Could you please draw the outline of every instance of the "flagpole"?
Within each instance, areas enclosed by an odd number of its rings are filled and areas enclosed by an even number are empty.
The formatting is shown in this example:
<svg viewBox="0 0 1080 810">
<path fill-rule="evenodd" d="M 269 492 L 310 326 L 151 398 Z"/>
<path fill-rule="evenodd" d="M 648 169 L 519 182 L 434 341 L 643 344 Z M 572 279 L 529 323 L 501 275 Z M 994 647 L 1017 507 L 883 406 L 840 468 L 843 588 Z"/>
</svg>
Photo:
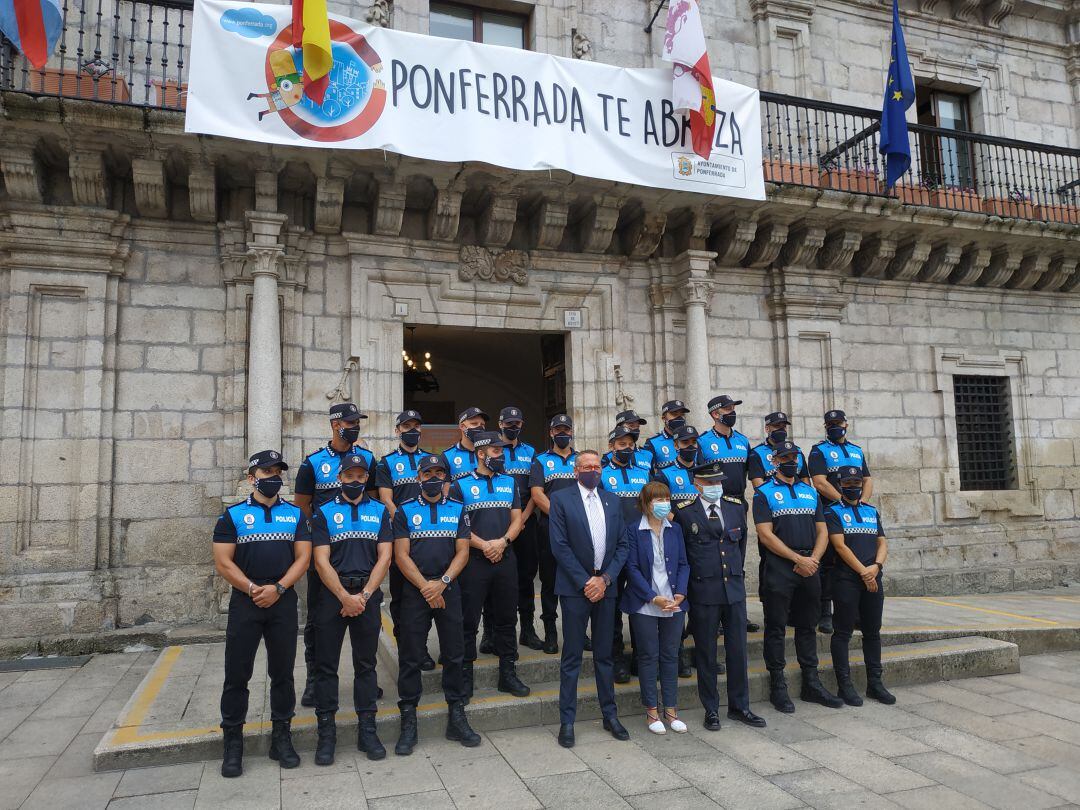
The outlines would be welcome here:
<svg viewBox="0 0 1080 810">
<path fill-rule="evenodd" d="M 669 0 L 660 0 L 660 1 L 651 19 L 644 29 L 644 33 L 651 33 L 654 24 L 661 10 L 667 2 Z"/>
</svg>

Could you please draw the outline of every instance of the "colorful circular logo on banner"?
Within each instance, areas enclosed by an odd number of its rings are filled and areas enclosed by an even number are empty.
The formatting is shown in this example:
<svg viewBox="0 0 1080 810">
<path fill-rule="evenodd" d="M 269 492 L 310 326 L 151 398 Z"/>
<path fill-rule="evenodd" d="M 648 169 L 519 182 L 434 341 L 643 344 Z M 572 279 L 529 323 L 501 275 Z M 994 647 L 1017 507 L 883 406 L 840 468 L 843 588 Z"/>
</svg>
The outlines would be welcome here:
<svg viewBox="0 0 1080 810">
<path fill-rule="evenodd" d="M 377 122 L 386 105 L 386 90 L 381 78 L 382 60 L 365 38 L 341 22 L 330 20 L 333 63 L 328 86 L 322 106 L 318 105 L 305 95 L 295 95 L 298 89 L 302 90 L 303 56 L 301 50 L 292 48 L 292 26 L 284 27 L 268 49 L 265 64 L 265 76 L 270 94 L 279 94 L 282 99 L 280 106 L 271 105 L 272 111 L 278 113 L 285 124 L 299 136 L 308 140 L 324 142 L 344 141 L 364 134 Z"/>
</svg>

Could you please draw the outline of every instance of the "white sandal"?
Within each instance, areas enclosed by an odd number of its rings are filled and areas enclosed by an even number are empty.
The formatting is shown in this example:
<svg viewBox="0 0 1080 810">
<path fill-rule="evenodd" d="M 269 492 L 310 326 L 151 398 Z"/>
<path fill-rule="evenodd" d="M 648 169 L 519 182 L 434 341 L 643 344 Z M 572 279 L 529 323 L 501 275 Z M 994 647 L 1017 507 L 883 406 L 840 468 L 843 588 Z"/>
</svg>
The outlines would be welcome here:
<svg viewBox="0 0 1080 810">
<path fill-rule="evenodd" d="M 647 710 L 646 714 L 646 718 L 648 722 L 648 730 L 655 734 L 662 735 L 666 734 L 666 728 L 664 724 L 661 720 L 658 711 L 654 719 L 652 719 L 651 710 Z"/>
<path fill-rule="evenodd" d="M 667 718 L 672 731 L 676 733 L 686 733 L 688 729 L 687 725 L 682 720 L 678 718 L 677 714 L 669 711 L 670 710 L 665 710 L 665 717 Z"/>
</svg>

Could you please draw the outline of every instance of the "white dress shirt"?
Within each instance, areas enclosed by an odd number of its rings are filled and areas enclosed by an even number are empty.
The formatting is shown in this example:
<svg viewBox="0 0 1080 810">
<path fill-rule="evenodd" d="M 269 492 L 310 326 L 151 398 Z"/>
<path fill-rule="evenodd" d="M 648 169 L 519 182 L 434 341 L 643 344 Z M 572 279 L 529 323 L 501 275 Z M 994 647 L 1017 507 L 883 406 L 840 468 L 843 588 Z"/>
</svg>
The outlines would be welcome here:
<svg viewBox="0 0 1080 810">
<path fill-rule="evenodd" d="M 606 553 L 606 521 L 603 504 L 598 495 L 598 489 L 590 490 L 578 483 L 578 487 L 582 498 L 590 529 L 594 555 L 594 570 L 602 570 Z"/>
<path fill-rule="evenodd" d="M 666 517 L 662 523 L 660 535 L 652 531 L 647 518 L 643 516 L 639 523 L 638 529 L 649 531 L 651 537 L 653 556 L 653 560 L 651 576 L 651 585 L 656 594 L 671 600 L 674 596 L 667 569 L 663 537 L 663 532 L 672 525 Z M 637 613 L 659 618 L 671 618 L 679 613 L 666 612 L 650 601 L 645 603 L 638 609 Z"/>
</svg>

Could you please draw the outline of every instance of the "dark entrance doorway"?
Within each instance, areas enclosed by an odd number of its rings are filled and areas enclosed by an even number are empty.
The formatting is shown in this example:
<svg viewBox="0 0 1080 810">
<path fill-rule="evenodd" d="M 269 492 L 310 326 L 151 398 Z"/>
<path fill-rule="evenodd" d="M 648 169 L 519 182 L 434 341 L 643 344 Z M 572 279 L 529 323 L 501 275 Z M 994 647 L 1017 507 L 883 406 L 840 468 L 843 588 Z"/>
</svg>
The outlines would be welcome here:
<svg viewBox="0 0 1080 810">
<path fill-rule="evenodd" d="M 541 449 L 546 449 L 547 423 L 551 417 L 566 410 L 565 338 L 564 334 L 422 325 L 405 325 L 403 359 L 405 366 L 403 399 L 405 408 L 418 410 L 425 419 L 423 447 L 432 451 L 441 451 L 458 439 L 457 414 L 469 406 L 479 406 L 492 417 L 488 427 L 495 428 L 500 409 L 510 405 L 520 407 L 525 416 L 524 440 Z"/>
</svg>

